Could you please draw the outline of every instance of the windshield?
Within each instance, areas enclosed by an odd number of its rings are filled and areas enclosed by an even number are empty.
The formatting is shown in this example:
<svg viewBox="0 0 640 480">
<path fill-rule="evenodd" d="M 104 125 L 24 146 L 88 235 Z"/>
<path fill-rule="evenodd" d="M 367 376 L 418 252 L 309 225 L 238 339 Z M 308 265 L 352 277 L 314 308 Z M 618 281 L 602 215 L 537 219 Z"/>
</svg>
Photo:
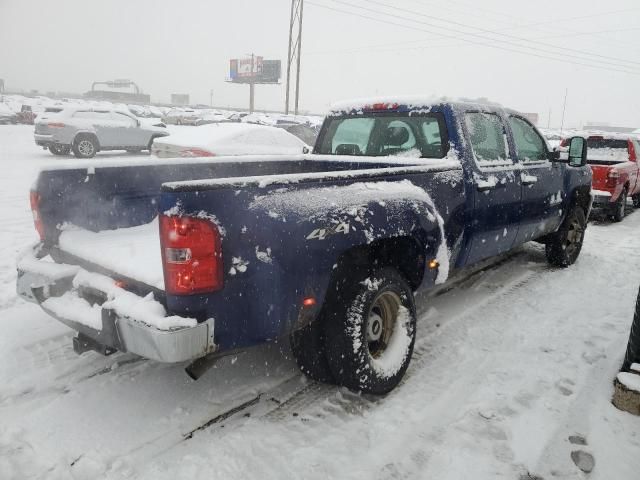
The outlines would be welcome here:
<svg viewBox="0 0 640 480">
<path fill-rule="evenodd" d="M 443 158 L 446 154 L 447 140 L 443 117 L 439 114 L 418 115 L 400 114 L 371 114 L 367 115 L 339 117 L 327 120 L 321 140 L 317 148 L 317 153 L 335 155 L 380 156 L 403 156 L 427 158 Z"/>
</svg>

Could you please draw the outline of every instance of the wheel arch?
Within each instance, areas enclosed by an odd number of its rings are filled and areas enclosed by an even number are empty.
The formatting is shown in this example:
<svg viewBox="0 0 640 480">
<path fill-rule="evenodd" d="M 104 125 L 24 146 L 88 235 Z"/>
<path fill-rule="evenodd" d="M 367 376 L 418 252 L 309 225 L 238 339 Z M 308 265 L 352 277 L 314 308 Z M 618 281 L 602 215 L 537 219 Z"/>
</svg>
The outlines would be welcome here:
<svg viewBox="0 0 640 480">
<path fill-rule="evenodd" d="M 75 145 L 78 140 L 84 137 L 88 137 L 92 139 L 96 144 L 99 151 L 101 147 L 100 142 L 95 132 L 89 131 L 80 131 L 78 132 L 77 132 L 73 139 L 72 144 L 73 145 Z"/>
</svg>

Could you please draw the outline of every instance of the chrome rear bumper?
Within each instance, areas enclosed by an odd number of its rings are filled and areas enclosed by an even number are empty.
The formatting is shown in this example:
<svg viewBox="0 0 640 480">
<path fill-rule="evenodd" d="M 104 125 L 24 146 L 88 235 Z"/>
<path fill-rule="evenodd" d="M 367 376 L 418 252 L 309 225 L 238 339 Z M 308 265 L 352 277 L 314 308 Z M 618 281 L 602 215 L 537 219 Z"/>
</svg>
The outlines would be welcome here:
<svg viewBox="0 0 640 480">
<path fill-rule="evenodd" d="M 77 266 L 54 263 L 37 258 L 40 246 L 22 256 L 18 263 L 17 293 L 25 300 L 39 304 L 44 311 L 61 322 L 98 343 L 116 350 L 132 353 L 161 362 L 175 363 L 193 360 L 214 352 L 216 348 L 214 341 L 214 320 L 210 319 L 193 325 L 164 329 L 145 323 L 146 314 L 139 318 L 124 314 L 118 307 L 118 296 L 126 296 L 127 308 L 137 301 L 142 309 L 147 305 L 158 311 L 155 299 L 144 298 L 116 287 L 113 280 L 101 275 L 89 274 L 96 281 L 88 283 L 82 280 L 89 273 Z M 175 319 L 184 323 L 191 319 L 166 316 L 160 320 Z M 102 283 L 107 284 L 109 288 L 100 288 Z"/>
</svg>

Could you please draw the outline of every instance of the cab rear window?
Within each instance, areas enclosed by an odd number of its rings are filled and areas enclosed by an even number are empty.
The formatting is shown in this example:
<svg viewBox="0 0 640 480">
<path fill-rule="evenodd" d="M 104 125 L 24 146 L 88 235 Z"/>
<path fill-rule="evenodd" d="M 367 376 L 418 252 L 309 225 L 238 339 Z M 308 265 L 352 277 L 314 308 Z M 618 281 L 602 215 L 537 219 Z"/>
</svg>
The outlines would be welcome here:
<svg viewBox="0 0 640 480">
<path fill-rule="evenodd" d="M 421 158 L 442 158 L 446 155 L 448 147 L 448 138 L 443 115 L 435 113 L 421 115 L 395 114 L 373 114 L 354 116 L 336 117 L 328 120 L 321 138 L 317 147 L 317 153 L 333 155 L 376 156 L 403 156 Z"/>
</svg>

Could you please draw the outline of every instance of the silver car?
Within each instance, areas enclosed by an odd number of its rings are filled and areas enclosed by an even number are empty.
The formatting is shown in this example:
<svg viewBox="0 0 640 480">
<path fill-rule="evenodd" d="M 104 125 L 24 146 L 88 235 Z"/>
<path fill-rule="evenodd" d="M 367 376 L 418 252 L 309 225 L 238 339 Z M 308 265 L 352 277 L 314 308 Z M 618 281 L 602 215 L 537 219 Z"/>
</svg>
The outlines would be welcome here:
<svg viewBox="0 0 640 480">
<path fill-rule="evenodd" d="M 111 109 L 68 108 L 58 113 L 48 115 L 36 122 L 34 136 L 36 144 L 46 149 L 55 155 L 67 155 L 72 151 L 78 158 L 91 158 L 100 150 L 125 150 L 132 153 L 136 153 L 145 150 L 150 150 L 154 139 L 168 135 L 166 128 L 144 124 L 130 113 Z"/>
</svg>

